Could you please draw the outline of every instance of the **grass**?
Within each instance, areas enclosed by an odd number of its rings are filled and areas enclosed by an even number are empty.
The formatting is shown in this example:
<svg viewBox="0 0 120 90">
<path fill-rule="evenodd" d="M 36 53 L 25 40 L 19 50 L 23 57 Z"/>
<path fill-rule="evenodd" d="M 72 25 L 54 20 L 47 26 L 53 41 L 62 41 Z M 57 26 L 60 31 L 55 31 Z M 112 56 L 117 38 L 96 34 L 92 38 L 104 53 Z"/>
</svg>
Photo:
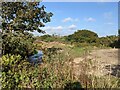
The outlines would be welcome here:
<svg viewBox="0 0 120 90">
<path fill-rule="evenodd" d="M 83 47 L 77 47 L 69 45 L 65 44 L 67 45 L 57 44 L 56 44 L 51 45 L 57 48 L 62 48 L 63 51 L 58 53 L 59 54 L 51 55 L 51 60 L 49 61 L 50 57 L 49 59 L 46 55 L 44 58 L 45 59 L 47 59 L 46 62 L 42 63 L 44 64 L 40 66 L 40 70 L 43 72 L 45 69 L 49 77 L 47 77 L 44 81 L 44 83 L 43 88 L 44 86 L 46 87 L 51 86 L 53 88 L 57 87 L 58 88 L 64 88 L 66 84 L 66 83 L 79 82 L 83 88 L 110 88 L 108 89 L 115 88 L 120 88 L 120 79 L 116 77 L 110 75 L 102 76 L 94 76 L 94 74 L 88 75 L 86 72 L 86 70 L 90 67 L 92 67 L 92 64 L 87 65 L 87 63 L 86 62 L 78 64 L 80 65 L 79 69 L 82 70 L 82 74 L 81 72 L 80 75 L 77 76 L 74 72 L 75 68 L 77 70 L 74 66 L 75 65 L 74 63 L 70 64 L 74 59 L 75 58 L 79 57 L 83 57 L 90 52 L 93 48 L 94 47 L 90 47 L 92 46 L 81 48 Z M 92 63 L 92 61 L 88 63 Z M 43 73 L 42 76 L 44 75 Z"/>
<path fill-rule="evenodd" d="M 66 54 L 67 56 L 69 53 L 70 57 L 74 58 L 83 56 L 84 53 L 86 53 L 86 51 L 89 51 L 93 49 L 93 47 L 92 46 L 82 47 L 77 47 L 72 45 L 59 43 L 44 43 L 43 45 L 45 48 L 49 47 L 62 48 L 63 53 L 62 51 L 62 53 Z M 40 49 L 38 48 L 42 45 L 41 44 L 37 43 L 38 49 Z"/>
<path fill-rule="evenodd" d="M 116 88 L 120 88 L 119 81 L 120 81 L 119 78 L 109 75 L 104 76 L 100 77 L 96 76 L 90 76 L 89 79 L 90 77 L 92 82 L 90 87 L 93 88 L 110 88 L 108 89 Z"/>
</svg>

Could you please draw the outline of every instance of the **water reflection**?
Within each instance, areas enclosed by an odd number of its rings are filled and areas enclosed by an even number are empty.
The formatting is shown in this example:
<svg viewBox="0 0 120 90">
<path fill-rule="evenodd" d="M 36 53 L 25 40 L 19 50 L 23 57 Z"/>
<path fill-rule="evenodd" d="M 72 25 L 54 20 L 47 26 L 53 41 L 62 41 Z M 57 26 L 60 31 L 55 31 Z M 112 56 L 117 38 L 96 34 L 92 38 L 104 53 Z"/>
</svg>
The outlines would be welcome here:
<svg viewBox="0 0 120 90">
<path fill-rule="evenodd" d="M 38 53 L 33 55 L 29 57 L 29 60 L 31 63 L 38 64 L 42 63 L 42 59 L 43 53 L 41 50 L 38 50 Z"/>
</svg>

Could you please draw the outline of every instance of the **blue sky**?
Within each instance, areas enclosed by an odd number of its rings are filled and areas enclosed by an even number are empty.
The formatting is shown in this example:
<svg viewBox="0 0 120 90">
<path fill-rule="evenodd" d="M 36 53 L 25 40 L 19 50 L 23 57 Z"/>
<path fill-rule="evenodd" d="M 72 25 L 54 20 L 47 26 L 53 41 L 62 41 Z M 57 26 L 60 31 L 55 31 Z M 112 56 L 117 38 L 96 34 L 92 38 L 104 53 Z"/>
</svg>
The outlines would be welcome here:
<svg viewBox="0 0 120 90">
<path fill-rule="evenodd" d="M 100 36 L 113 35 L 117 35 L 118 29 L 118 3 L 116 2 L 43 2 L 39 5 L 45 5 L 46 9 L 46 11 L 51 12 L 54 14 L 52 18 L 51 17 L 51 22 L 45 24 L 45 27 L 43 28 L 42 29 L 46 31 L 46 34 L 55 34 L 60 35 L 62 36 L 71 34 L 78 30 L 85 29 L 87 29 L 95 32 Z M 42 34 L 34 33 L 37 35 L 41 35 Z"/>
</svg>

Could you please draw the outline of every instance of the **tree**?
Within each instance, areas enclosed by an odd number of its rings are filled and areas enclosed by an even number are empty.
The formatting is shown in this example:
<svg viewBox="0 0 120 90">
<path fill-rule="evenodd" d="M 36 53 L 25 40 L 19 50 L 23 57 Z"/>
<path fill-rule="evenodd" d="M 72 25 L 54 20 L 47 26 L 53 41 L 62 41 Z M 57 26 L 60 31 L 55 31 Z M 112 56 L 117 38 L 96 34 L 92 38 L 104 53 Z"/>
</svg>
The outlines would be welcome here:
<svg viewBox="0 0 120 90">
<path fill-rule="evenodd" d="M 113 47 L 119 48 L 119 40 L 118 36 L 114 35 L 109 35 L 111 36 L 101 37 L 99 38 L 100 44 L 104 46 L 111 47 L 112 47 L 115 48 Z"/>
<path fill-rule="evenodd" d="M 2 21 L 2 37 L 3 41 L 2 46 L 3 48 L 2 53 L 5 54 L 20 54 L 22 56 L 28 56 L 34 53 L 33 44 L 33 38 L 28 32 L 38 31 L 40 33 L 44 33 L 44 31 L 39 28 L 45 26 L 44 24 L 48 22 L 50 22 L 50 18 L 51 18 L 53 14 L 50 11 L 49 13 L 45 11 L 45 7 L 46 8 L 44 5 L 40 7 L 40 2 L 3 2 L 2 5 L 2 12 L 1 16 L 3 20 Z"/>
<path fill-rule="evenodd" d="M 120 48 L 120 29 L 118 29 L 118 36 L 109 36 L 109 38 L 112 42 L 108 45 L 111 47 L 118 48 Z"/>
<path fill-rule="evenodd" d="M 43 27 L 45 26 L 44 23 L 50 22 L 50 16 L 51 18 L 53 14 L 50 12 L 51 13 L 47 13 L 45 10 L 45 8 L 44 4 L 41 8 L 40 5 L 40 3 L 38 2 L 3 2 L 2 5 L 2 17 L 3 21 L 2 22 L 2 26 L 3 32 L 5 31 L 9 32 L 16 31 L 22 31 L 20 32 L 28 31 L 32 31 L 36 30 L 41 33 L 42 32 L 44 32 L 38 27 Z"/>
<path fill-rule="evenodd" d="M 48 22 L 50 22 L 50 16 L 51 18 L 53 14 L 50 12 L 51 13 L 47 13 L 45 10 L 45 6 L 40 7 L 40 3 L 36 2 L 3 2 L 2 5 L 2 12 L 1 16 L 3 20 L 2 21 L 2 44 L 2 51 L 3 55 L 1 60 L 0 58 L 0 62 L 2 63 L 2 76 L 1 80 L 2 86 L 1 88 L 7 88 L 11 89 L 20 88 L 25 88 L 32 87 L 30 88 L 40 87 L 39 73 L 40 69 L 39 70 L 37 65 L 37 67 L 32 66 L 32 64 L 27 61 L 28 57 L 33 54 L 34 54 L 35 49 L 35 45 L 33 44 L 34 40 L 33 35 L 28 32 L 32 32 L 35 30 L 39 32 L 40 33 L 44 33 L 44 31 L 39 28 L 45 26 L 44 24 Z"/>
<path fill-rule="evenodd" d="M 89 30 L 79 30 L 73 34 L 68 36 L 67 39 L 69 41 L 83 43 L 92 43 L 97 41 L 95 40 L 99 37 L 98 36 L 96 33 Z"/>
<path fill-rule="evenodd" d="M 30 34 L 27 32 L 24 33 L 24 34 L 18 32 L 14 33 L 9 33 L 9 36 L 8 34 L 4 34 L 4 37 L 2 37 L 3 39 L 2 43 L 3 43 L 2 47 L 3 51 L 3 54 L 6 54 L 4 55 L 9 54 L 16 55 L 14 54 L 21 55 L 24 59 L 26 56 L 26 58 L 34 54 L 35 50 L 36 49 L 34 44 L 33 43 L 35 39 L 32 37 L 32 34 Z"/>
</svg>

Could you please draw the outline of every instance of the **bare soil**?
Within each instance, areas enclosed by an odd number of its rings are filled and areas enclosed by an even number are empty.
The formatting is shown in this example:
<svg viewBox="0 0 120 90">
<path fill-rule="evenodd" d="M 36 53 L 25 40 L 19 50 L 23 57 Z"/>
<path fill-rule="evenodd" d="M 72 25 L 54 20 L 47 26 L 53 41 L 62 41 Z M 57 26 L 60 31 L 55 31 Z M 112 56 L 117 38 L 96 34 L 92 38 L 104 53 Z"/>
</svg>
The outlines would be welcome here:
<svg viewBox="0 0 120 90">
<path fill-rule="evenodd" d="M 110 74 L 114 76 L 119 76 L 120 78 L 120 65 L 119 61 L 120 57 L 119 55 L 120 49 L 102 49 L 98 50 L 93 50 L 89 53 L 83 57 L 77 58 L 75 58 L 73 62 L 74 63 L 73 67 L 74 65 L 74 70 L 73 70 L 76 75 L 78 75 L 84 72 L 85 73 L 90 75 L 101 76 L 107 75 Z"/>
</svg>

